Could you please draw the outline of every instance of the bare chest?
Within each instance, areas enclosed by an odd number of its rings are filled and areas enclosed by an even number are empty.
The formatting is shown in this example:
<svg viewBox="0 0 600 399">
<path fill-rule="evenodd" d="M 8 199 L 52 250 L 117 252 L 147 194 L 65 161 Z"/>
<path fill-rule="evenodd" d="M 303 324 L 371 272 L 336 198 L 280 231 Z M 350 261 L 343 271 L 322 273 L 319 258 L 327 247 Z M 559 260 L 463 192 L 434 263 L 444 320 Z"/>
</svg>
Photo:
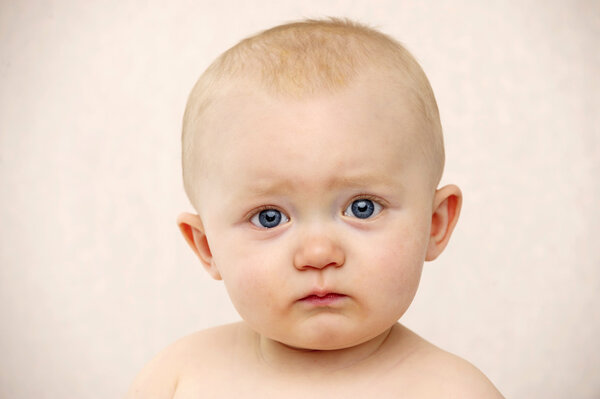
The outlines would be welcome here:
<svg viewBox="0 0 600 399">
<path fill-rule="evenodd" d="M 304 399 L 308 397 L 312 399 L 363 398 L 373 398 L 382 399 L 393 398 L 416 397 L 400 386 L 397 381 L 391 381 L 386 378 L 367 376 L 361 376 L 354 378 L 321 378 L 317 380 L 312 380 L 304 378 L 290 379 L 263 378 L 251 372 L 245 375 L 224 375 L 217 373 L 194 376 L 188 375 L 180 379 L 177 388 L 174 399 L 229 398 L 294 399 Z"/>
</svg>

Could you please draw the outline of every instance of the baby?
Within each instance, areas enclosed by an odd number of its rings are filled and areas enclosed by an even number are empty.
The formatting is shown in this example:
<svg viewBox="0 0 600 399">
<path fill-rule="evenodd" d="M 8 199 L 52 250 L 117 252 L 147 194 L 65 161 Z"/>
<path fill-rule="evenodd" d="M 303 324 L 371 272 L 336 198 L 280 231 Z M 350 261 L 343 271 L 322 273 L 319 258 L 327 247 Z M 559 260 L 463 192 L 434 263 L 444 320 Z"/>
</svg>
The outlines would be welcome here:
<svg viewBox="0 0 600 399">
<path fill-rule="evenodd" d="M 199 79 L 189 98 L 183 122 L 183 173 L 186 192 L 197 213 L 179 215 L 179 228 L 206 270 L 215 280 L 223 280 L 231 299 L 244 321 L 195 333 L 171 345 L 150 362 L 133 383 L 128 398 L 502 398 L 489 380 L 471 364 L 430 344 L 397 322 L 415 297 L 424 261 L 434 260 L 445 248 L 458 219 L 462 193 L 454 184 L 438 188 L 444 162 L 442 132 L 435 98 L 426 76 L 414 58 L 397 42 L 376 30 L 345 20 L 332 19 L 320 21 L 311 20 L 279 26 L 244 40 L 220 56 Z"/>
</svg>

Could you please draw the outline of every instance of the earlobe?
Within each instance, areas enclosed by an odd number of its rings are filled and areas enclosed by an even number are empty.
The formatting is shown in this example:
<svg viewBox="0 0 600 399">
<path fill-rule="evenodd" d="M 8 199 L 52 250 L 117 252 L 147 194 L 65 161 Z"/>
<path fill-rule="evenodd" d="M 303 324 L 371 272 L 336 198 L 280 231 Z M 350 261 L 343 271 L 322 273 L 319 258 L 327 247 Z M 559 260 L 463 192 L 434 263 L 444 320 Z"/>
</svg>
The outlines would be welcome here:
<svg viewBox="0 0 600 399">
<path fill-rule="evenodd" d="M 458 220 L 462 203 L 462 194 L 459 188 L 454 185 L 447 185 L 436 191 L 434 199 L 429 242 L 426 256 L 426 260 L 430 261 L 435 259 L 439 256 L 446 246 Z"/>
<path fill-rule="evenodd" d="M 214 279 L 221 280 L 221 276 L 215 265 L 209 245 L 204 231 L 204 227 L 200 218 L 198 215 L 187 213 L 181 213 L 177 219 L 177 223 L 182 234 L 190 247 L 198 257 L 205 268 Z"/>
</svg>

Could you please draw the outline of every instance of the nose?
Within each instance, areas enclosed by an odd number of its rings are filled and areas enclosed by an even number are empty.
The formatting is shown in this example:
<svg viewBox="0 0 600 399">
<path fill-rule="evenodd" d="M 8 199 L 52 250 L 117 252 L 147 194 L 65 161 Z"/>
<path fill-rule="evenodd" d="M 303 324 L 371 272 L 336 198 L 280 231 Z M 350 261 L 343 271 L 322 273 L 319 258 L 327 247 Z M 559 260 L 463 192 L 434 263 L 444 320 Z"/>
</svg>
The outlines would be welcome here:
<svg viewBox="0 0 600 399">
<path fill-rule="evenodd" d="M 328 267 L 339 267 L 343 265 L 345 261 L 345 257 L 344 252 L 337 243 L 330 238 L 324 235 L 314 235 L 304 239 L 301 244 L 297 249 L 294 255 L 294 265 L 298 270 L 321 269 Z"/>
</svg>

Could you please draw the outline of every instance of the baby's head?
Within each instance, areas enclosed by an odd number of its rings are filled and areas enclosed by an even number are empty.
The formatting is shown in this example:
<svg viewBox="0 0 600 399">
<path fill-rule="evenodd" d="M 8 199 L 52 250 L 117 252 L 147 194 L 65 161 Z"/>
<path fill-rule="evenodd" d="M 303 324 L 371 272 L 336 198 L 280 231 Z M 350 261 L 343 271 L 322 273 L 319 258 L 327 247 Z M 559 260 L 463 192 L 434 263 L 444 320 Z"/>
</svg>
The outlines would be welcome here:
<svg viewBox="0 0 600 399">
<path fill-rule="evenodd" d="M 223 279 L 233 303 L 246 322 L 262 336 L 294 347 L 317 349 L 339 349 L 361 344 L 385 332 L 403 315 L 415 295 L 424 261 L 434 259 L 444 248 L 456 222 L 462 197 L 457 187 L 449 186 L 436 190 L 444 164 L 442 133 L 436 102 L 425 74 L 411 55 L 393 39 L 364 26 L 341 20 L 300 22 L 276 27 L 240 42 L 217 59 L 202 76 L 191 93 L 185 113 L 183 131 L 183 167 L 185 190 L 199 215 L 183 214 L 178 221 L 185 237 L 213 278 Z"/>
</svg>

